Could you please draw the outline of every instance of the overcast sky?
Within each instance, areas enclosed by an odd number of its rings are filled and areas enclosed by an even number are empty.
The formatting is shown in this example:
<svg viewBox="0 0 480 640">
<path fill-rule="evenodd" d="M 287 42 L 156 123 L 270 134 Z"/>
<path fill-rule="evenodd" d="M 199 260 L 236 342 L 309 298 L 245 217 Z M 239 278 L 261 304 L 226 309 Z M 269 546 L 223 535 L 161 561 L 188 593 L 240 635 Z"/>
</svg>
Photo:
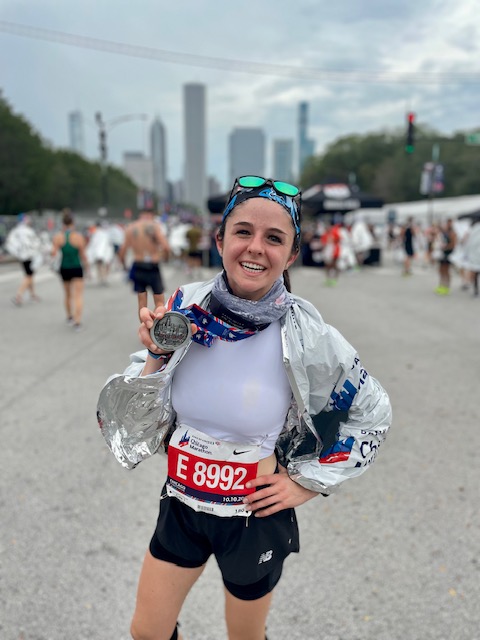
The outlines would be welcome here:
<svg viewBox="0 0 480 640">
<path fill-rule="evenodd" d="M 199 81 L 207 87 L 208 171 L 225 185 L 228 173 L 228 135 L 235 126 L 260 126 L 266 131 L 269 157 L 274 138 L 296 138 L 298 102 L 310 103 L 310 133 L 319 152 L 341 135 L 404 127 L 406 110 L 416 111 L 418 121 L 447 134 L 480 127 L 480 23 L 477 0 L 339 0 L 332 2 L 317 0 L 136 0 L 84 0 L 75 4 L 67 0 L 0 0 L 0 88 L 15 112 L 24 115 L 42 136 L 58 147 L 68 147 L 68 112 L 79 109 L 85 118 L 86 155 L 98 159 L 98 136 L 93 117 L 98 110 L 107 122 L 126 114 L 147 114 L 150 120 L 159 115 L 167 131 L 168 178 L 175 181 L 183 174 L 183 133 L 182 84 Z M 120 166 L 124 150 L 148 152 L 148 122 L 133 120 L 111 128 L 108 138 L 109 160 Z M 68 42 L 76 42 L 71 36 L 107 41 L 108 52 L 41 39 L 48 30 L 61 32 Z M 18 25 L 35 26 L 34 38 L 22 36 Z"/>
</svg>

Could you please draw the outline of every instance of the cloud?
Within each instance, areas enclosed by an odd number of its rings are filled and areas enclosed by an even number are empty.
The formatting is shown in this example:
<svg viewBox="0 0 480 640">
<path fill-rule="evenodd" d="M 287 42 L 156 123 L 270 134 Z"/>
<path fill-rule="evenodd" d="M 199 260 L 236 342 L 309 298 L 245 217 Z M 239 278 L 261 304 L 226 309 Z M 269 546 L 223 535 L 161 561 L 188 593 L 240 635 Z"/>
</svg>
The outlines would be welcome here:
<svg viewBox="0 0 480 640">
<path fill-rule="evenodd" d="M 445 133 L 479 126 L 477 107 L 479 99 L 480 26 L 476 0 L 426 0 L 420 4 L 415 0 L 369 0 L 368 4 L 352 0 L 327 4 L 312 0 L 263 0 L 260 6 L 245 2 L 223 3 L 218 0 L 184 0 L 180 3 L 143 0 L 134 5 L 123 0 L 85 0 L 80 6 L 51 0 L 0 0 L 2 20 L 128 45 L 177 53 L 177 63 L 109 53 L 0 32 L 0 55 L 3 61 L 2 89 L 7 100 L 56 146 L 68 145 L 67 113 L 78 107 L 88 122 L 85 132 L 88 157 L 98 158 L 98 139 L 93 115 L 100 110 L 106 122 L 124 114 L 159 115 L 167 129 L 169 178 L 180 178 L 183 165 L 183 122 L 182 85 L 194 81 L 207 85 L 208 159 L 209 171 L 225 183 L 228 172 L 228 135 L 234 127 L 244 125 L 264 127 L 270 149 L 274 138 L 296 138 L 298 102 L 307 101 L 310 106 L 310 135 L 315 138 L 318 151 L 341 135 L 403 127 L 406 110 L 416 110 L 418 120 Z M 124 150 L 148 150 L 148 125 L 134 119 L 109 131 L 109 158 L 120 165 Z M 219 60 L 224 69 L 209 67 L 208 58 Z M 196 56 L 200 66 L 188 64 L 187 55 Z M 439 83 L 432 74 L 443 74 Z"/>
</svg>

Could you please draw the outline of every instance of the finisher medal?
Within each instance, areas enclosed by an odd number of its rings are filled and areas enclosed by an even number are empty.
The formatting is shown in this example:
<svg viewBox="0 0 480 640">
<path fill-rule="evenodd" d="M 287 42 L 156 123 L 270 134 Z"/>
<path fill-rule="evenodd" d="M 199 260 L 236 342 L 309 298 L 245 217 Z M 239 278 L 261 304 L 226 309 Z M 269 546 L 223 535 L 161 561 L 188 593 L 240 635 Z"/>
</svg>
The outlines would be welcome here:
<svg viewBox="0 0 480 640">
<path fill-rule="evenodd" d="M 190 321 L 181 313 L 174 311 L 169 311 L 160 319 L 156 319 L 150 331 L 150 335 L 152 340 L 157 347 L 166 351 L 173 351 L 186 345 L 191 338 L 191 330 Z"/>
</svg>

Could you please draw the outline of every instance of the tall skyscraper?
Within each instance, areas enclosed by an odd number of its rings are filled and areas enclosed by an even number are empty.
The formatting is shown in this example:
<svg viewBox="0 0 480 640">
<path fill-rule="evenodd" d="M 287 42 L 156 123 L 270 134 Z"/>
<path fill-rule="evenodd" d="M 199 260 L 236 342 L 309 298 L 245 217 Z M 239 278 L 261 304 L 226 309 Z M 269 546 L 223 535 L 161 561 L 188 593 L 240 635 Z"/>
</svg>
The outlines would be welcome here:
<svg viewBox="0 0 480 640">
<path fill-rule="evenodd" d="M 156 117 L 151 127 L 150 135 L 152 167 L 153 171 L 153 189 L 157 195 L 159 201 L 163 202 L 168 199 L 167 176 L 166 147 L 166 134 L 164 126 L 158 117 Z"/>
<path fill-rule="evenodd" d="M 314 140 L 308 138 L 308 112 L 309 106 L 307 102 L 300 102 L 299 107 L 298 134 L 298 171 L 301 176 L 306 160 L 314 154 Z"/>
<path fill-rule="evenodd" d="M 125 172 L 140 189 L 144 189 L 149 191 L 153 191 L 153 175 L 152 162 L 150 158 L 146 156 L 141 152 L 125 152 L 123 155 L 123 168 Z"/>
<path fill-rule="evenodd" d="M 264 176 L 265 170 L 265 136 L 262 128 L 235 128 L 230 135 L 229 140 L 230 180 L 230 187 L 236 177 L 244 175 L 253 175 Z"/>
<path fill-rule="evenodd" d="M 80 111 L 76 110 L 68 114 L 69 136 L 69 148 L 79 154 L 84 155 L 85 151 L 84 146 L 84 140 L 83 117 Z"/>
<path fill-rule="evenodd" d="M 184 150 L 185 154 L 184 165 L 185 199 L 186 203 L 196 205 L 201 211 L 206 211 L 206 196 L 207 190 L 206 167 L 206 119 L 205 86 L 201 84 L 185 84 L 184 89 Z"/>
<path fill-rule="evenodd" d="M 293 153 L 294 147 L 293 140 L 287 139 L 279 139 L 274 140 L 273 153 L 273 177 L 276 179 L 291 182 L 293 181 Z"/>
</svg>

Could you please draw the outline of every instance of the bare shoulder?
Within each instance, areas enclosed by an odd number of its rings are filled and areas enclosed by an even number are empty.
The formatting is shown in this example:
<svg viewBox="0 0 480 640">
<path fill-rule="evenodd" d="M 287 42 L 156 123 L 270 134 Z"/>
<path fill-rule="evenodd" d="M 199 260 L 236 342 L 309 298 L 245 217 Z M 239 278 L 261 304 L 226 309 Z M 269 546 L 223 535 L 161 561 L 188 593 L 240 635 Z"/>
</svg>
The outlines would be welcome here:
<svg viewBox="0 0 480 640">
<path fill-rule="evenodd" d="M 77 231 L 74 231 L 71 236 L 71 243 L 80 248 L 86 246 L 86 241 L 83 235 Z"/>
<path fill-rule="evenodd" d="M 53 237 L 52 241 L 55 246 L 58 246 L 62 244 L 64 240 L 64 233 L 62 232 L 57 232 Z"/>
</svg>

